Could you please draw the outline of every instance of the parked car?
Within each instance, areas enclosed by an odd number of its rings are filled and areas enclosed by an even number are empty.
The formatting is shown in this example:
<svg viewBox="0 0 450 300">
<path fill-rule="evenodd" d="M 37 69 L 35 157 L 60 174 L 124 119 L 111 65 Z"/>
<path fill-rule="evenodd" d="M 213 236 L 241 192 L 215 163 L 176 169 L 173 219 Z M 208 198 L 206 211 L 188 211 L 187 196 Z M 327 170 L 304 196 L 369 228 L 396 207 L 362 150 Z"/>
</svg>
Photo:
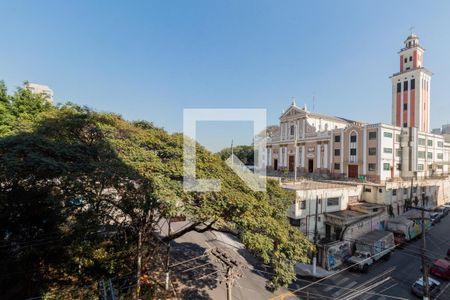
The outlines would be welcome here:
<svg viewBox="0 0 450 300">
<path fill-rule="evenodd" d="M 431 297 L 433 298 L 439 293 L 440 289 L 440 282 L 435 279 L 428 277 L 429 291 Z M 411 287 L 411 289 L 412 293 L 419 297 L 423 297 L 423 286 L 424 284 L 423 277 L 420 277 Z"/>
<path fill-rule="evenodd" d="M 448 209 L 444 207 L 441 206 L 441 207 L 434 208 L 436 209 L 434 211 L 440 214 L 441 214 L 441 218 L 445 217 L 448 213 Z"/>
<path fill-rule="evenodd" d="M 444 213 L 444 216 L 447 216 L 449 214 L 450 210 L 450 206 L 446 206 L 444 205 L 439 207 L 442 208 Z"/>
<path fill-rule="evenodd" d="M 436 212 L 432 212 L 430 215 L 430 219 L 433 226 L 434 225 L 440 222 L 441 220 L 441 216 L 440 214 Z"/>
<path fill-rule="evenodd" d="M 439 277 L 446 280 L 450 280 L 450 261 L 449 261 L 445 259 L 437 259 L 430 268 L 429 273 L 437 277 Z"/>
</svg>

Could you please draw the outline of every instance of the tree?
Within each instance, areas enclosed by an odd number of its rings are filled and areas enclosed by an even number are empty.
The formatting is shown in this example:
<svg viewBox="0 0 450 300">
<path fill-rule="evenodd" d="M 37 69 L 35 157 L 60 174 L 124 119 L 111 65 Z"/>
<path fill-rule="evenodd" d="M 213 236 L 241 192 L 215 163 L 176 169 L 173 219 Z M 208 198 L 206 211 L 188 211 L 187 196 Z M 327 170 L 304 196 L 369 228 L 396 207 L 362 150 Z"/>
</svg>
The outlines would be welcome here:
<svg viewBox="0 0 450 300">
<path fill-rule="evenodd" d="M 243 145 L 239 145 L 234 147 L 233 148 L 233 154 L 237 156 L 243 163 L 245 165 L 253 165 L 254 163 L 254 148 L 253 146 Z M 231 155 L 232 150 L 230 146 L 229 148 L 222 149 L 221 151 L 216 154 L 223 160 L 227 160 Z"/>
<path fill-rule="evenodd" d="M 16 97 L 14 115 L 29 116 L 31 129 L 0 140 L 0 206 L 5 217 L 0 230 L 0 243 L 7 245 L 4 256 L 8 263 L 23 259 L 13 250 L 18 246 L 51 236 L 54 244 L 35 245 L 45 250 L 49 247 L 57 252 L 50 257 L 45 256 L 45 251 L 33 257 L 33 264 L 41 275 L 36 277 L 40 281 L 39 292 L 34 284 L 25 296 L 32 297 L 34 291 L 43 294 L 69 286 L 80 292 L 82 286 L 94 286 L 99 279 L 113 275 L 121 278 L 133 271 L 137 292 L 155 292 L 143 286 L 140 290 L 142 270 L 148 271 L 148 266 L 161 252 L 161 246 L 191 231 L 203 232 L 212 229 L 235 233 L 248 249 L 262 258 L 265 263 L 272 265 L 276 274 L 272 280 L 276 286 L 285 285 L 294 279 L 293 263 L 307 261 L 307 256 L 313 249 L 305 237 L 289 225 L 285 215 L 294 195 L 280 188 L 276 182 L 269 181 L 267 193 L 253 192 L 218 158 L 197 144 L 197 176 L 201 178 L 216 178 L 222 181 L 220 192 L 196 193 L 183 191 L 182 155 L 183 135 L 169 133 L 148 123 L 129 123 L 116 114 L 97 112 L 71 104 L 47 108 L 44 103 L 28 105 L 22 96 Z M 159 234 L 160 221 L 176 215 L 185 215 L 192 223 L 186 228 L 163 238 Z M 29 226 L 18 228 L 11 218 L 17 214 L 31 222 Z M 28 205 L 13 205 L 14 194 Z M 37 116 L 31 118 L 29 111 L 38 111 Z M 42 219 L 28 218 L 33 214 L 39 215 Z M 54 242 L 56 236 L 60 242 Z"/>
<path fill-rule="evenodd" d="M 11 107 L 10 98 L 8 94 L 7 93 L 7 88 L 4 82 L 0 80 L 0 136 L 2 136 L 10 132 L 13 121 L 13 117 L 11 114 Z"/>
</svg>

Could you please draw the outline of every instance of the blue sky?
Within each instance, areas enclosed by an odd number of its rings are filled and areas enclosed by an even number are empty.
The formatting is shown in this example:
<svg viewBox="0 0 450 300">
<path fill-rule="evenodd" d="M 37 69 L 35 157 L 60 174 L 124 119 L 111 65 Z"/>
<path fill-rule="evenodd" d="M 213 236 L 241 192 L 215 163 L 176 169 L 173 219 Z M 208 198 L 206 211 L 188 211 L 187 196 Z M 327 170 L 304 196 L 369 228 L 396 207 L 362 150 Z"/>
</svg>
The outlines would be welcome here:
<svg viewBox="0 0 450 300">
<path fill-rule="evenodd" d="M 370 122 L 390 122 L 391 100 L 391 87 L 389 76 L 399 70 L 398 52 L 412 25 L 426 49 L 425 66 L 433 71 L 431 103 L 432 128 L 450 121 L 450 91 L 447 87 L 450 81 L 450 1 L 398 1 L 217 1 L 211 0 L 169 1 L 16 1 L 2 1 L 0 35 L 0 77 L 13 89 L 25 80 L 48 84 L 54 89 L 56 101 L 62 102 L 70 100 L 99 110 L 116 112 L 131 120 L 138 119 L 150 120 L 172 132 L 182 130 L 182 108 L 266 108 L 268 112 L 268 124 L 275 124 L 282 110 L 290 104 L 293 95 L 299 104 L 307 103 L 311 110 L 313 94 L 316 99 L 315 111 Z M 232 137 L 237 144 L 251 141 L 251 126 L 230 126 L 228 133 L 225 126 L 205 126 L 199 135 L 200 140 L 214 151 L 229 143 Z"/>
</svg>

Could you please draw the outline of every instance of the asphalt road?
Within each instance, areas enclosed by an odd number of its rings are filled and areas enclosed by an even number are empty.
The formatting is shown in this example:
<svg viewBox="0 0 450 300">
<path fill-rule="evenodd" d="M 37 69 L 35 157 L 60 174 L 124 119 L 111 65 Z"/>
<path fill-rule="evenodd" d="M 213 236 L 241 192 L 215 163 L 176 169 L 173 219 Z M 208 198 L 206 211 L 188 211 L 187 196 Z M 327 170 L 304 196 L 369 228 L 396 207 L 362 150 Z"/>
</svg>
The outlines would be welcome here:
<svg viewBox="0 0 450 300">
<path fill-rule="evenodd" d="M 397 299 L 419 299 L 411 293 L 411 286 L 421 275 L 421 262 L 420 253 L 422 242 L 420 238 L 408 244 L 402 249 L 396 249 L 388 261 L 380 261 L 373 265 L 368 274 L 346 270 L 336 274 L 325 280 L 314 284 L 309 287 L 305 288 L 306 286 L 311 284 L 311 280 L 299 278 L 290 288 L 291 292 L 302 288 L 295 296 L 291 295 L 283 299 L 343 299 L 374 300 Z M 443 218 L 441 222 L 431 228 L 427 235 L 426 243 L 427 245 L 427 255 L 430 261 L 445 257 L 447 251 L 450 247 L 450 215 Z M 441 279 L 437 279 L 441 282 L 441 292 L 436 299 L 442 300 L 446 300 L 450 299 L 450 282 Z"/>
</svg>

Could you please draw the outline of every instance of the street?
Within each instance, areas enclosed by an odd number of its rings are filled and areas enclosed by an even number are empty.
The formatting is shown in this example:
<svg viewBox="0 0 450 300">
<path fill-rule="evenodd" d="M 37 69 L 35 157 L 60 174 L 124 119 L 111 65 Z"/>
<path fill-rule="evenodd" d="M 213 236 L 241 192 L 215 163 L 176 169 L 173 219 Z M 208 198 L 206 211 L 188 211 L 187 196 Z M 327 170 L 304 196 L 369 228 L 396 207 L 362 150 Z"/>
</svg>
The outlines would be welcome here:
<svg viewBox="0 0 450 300">
<path fill-rule="evenodd" d="M 396 249 L 392 254 L 390 260 L 386 261 L 381 260 L 374 265 L 367 274 L 357 272 L 348 270 L 337 272 L 329 278 L 320 282 L 312 284 L 311 280 L 303 279 L 299 278 L 296 282 L 289 287 L 291 291 L 300 290 L 296 293 L 296 297 L 292 296 L 285 297 L 284 299 L 294 299 L 298 298 L 303 299 L 351 299 L 372 300 L 395 299 L 414 299 L 418 298 L 411 293 L 411 286 L 421 275 L 421 264 L 420 253 L 422 242 L 420 238 L 409 243 L 402 249 Z M 432 227 L 426 236 L 427 252 L 430 261 L 445 257 L 448 248 L 450 248 L 450 215 L 443 218 L 441 222 Z M 437 298 L 441 300 L 450 299 L 450 282 L 437 278 L 441 283 L 441 291 Z M 310 287 L 304 288 L 310 284 Z"/>
</svg>

